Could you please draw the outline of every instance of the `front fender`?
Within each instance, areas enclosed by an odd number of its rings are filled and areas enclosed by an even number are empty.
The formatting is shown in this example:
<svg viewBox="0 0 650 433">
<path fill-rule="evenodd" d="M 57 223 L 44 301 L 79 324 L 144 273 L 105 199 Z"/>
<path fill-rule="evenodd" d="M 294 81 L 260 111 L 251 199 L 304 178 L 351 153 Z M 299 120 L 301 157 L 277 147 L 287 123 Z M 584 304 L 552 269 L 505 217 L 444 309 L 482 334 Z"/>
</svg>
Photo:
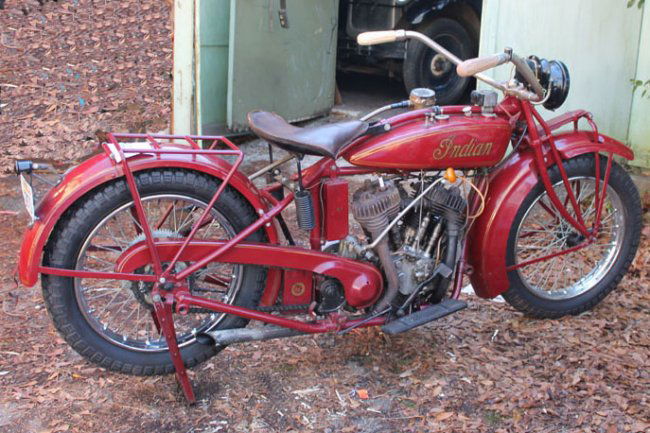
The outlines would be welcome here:
<svg viewBox="0 0 650 433">
<path fill-rule="evenodd" d="M 484 211 L 473 225 L 468 236 L 468 262 L 473 269 L 470 279 L 474 290 L 477 295 L 484 298 L 493 298 L 508 290 L 509 284 L 506 269 L 507 244 L 510 230 L 521 203 L 538 182 L 538 175 L 536 171 L 532 151 L 528 150 L 520 153 L 513 153 L 500 168 L 491 174 L 489 181 L 489 188 Z M 635 157 L 632 150 L 620 142 L 601 134 L 597 142 L 593 141 L 593 133 L 586 131 L 576 131 L 555 135 L 555 144 L 562 158 L 569 159 L 583 154 L 599 152 L 606 154 L 612 153 L 631 160 Z"/>
<path fill-rule="evenodd" d="M 91 157 L 67 173 L 62 181 L 45 195 L 36 208 L 37 221 L 28 229 L 24 235 L 19 255 L 18 272 L 20 280 L 25 286 L 32 286 L 38 281 L 38 270 L 44 248 L 56 224 L 69 207 L 86 194 L 103 184 L 123 176 L 122 166 L 113 162 L 107 155 L 102 153 Z M 156 168 L 181 168 L 201 172 L 223 180 L 233 166 L 221 158 L 207 155 L 162 154 L 158 156 L 145 155 L 129 158 L 129 165 L 133 172 Z M 268 210 L 257 189 L 243 173 L 236 171 L 228 184 L 236 190 L 251 204 L 258 213 Z M 278 243 L 278 236 L 274 225 L 270 225 L 265 228 L 270 243 Z"/>
<path fill-rule="evenodd" d="M 556 146 L 559 152 L 564 159 L 568 159 L 586 153 L 593 153 L 597 151 L 604 154 L 612 153 L 628 160 L 634 160 L 634 152 L 628 147 L 621 142 L 602 134 L 598 135 L 598 142 L 593 142 L 593 132 L 589 131 L 570 131 L 572 132 L 562 133 L 554 136 Z"/>
</svg>

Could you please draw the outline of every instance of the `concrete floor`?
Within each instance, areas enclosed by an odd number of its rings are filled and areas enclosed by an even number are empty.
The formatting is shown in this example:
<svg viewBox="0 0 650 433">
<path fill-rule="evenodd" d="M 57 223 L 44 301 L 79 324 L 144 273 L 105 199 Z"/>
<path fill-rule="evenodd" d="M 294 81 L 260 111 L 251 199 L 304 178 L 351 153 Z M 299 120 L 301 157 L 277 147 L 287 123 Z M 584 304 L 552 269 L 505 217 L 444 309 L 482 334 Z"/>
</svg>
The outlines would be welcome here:
<svg viewBox="0 0 650 433">
<path fill-rule="evenodd" d="M 366 113 L 385 105 L 407 99 L 408 95 L 402 83 L 397 80 L 392 80 L 384 76 L 380 76 L 356 74 L 339 74 L 337 77 L 337 82 L 342 101 L 332 109 L 332 114 L 346 116 L 356 118 L 360 117 Z"/>
</svg>

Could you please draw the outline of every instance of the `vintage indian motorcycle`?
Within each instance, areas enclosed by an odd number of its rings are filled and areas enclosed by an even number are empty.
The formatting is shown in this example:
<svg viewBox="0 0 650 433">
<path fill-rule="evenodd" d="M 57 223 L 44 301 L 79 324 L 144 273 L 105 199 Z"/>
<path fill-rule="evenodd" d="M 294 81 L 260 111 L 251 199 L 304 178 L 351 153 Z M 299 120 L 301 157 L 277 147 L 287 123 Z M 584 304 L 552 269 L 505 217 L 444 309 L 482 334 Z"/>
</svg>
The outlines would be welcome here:
<svg viewBox="0 0 650 433">
<path fill-rule="evenodd" d="M 189 402 L 196 400 L 186 372 L 232 343 L 328 332 L 346 333 L 358 327 L 379 326 L 388 334 L 401 333 L 467 307 L 459 298 L 464 274 L 469 276 L 474 292 L 485 299 L 502 295 L 514 307 L 533 317 L 554 318 L 591 309 L 618 285 L 634 257 L 640 238 L 641 208 L 637 189 L 613 156 L 633 159 L 633 152 L 623 144 L 599 133 L 590 113 L 578 109 L 547 121 L 535 109 L 536 104 L 555 110 L 567 99 L 570 75 L 563 62 L 519 57 L 509 50 L 493 56 L 462 61 L 422 34 L 402 30 L 360 34 L 359 44 L 379 44 L 410 38 L 447 56 L 461 76 L 473 76 L 506 94 L 498 104 L 496 91 L 475 91 L 469 106 L 436 106 L 433 91 L 418 88 L 408 100 L 381 108 L 358 120 L 301 128 L 290 125 L 273 113 L 256 111 L 249 114 L 250 128 L 260 137 L 290 153 L 248 177 L 239 170 L 244 153 L 225 137 L 112 134 L 101 144 L 103 151 L 65 173 L 34 209 L 30 180 L 44 165 L 27 161 L 17 161 L 28 209 L 33 219 L 20 250 L 19 275 L 23 285 L 34 286 L 40 273 L 44 299 L 57 329 L 69 344 L 87 359 L 111 370 L 138 375 L 175 373 Z M 298 227 L 309 232 L 309 248 L 298 246 L 281 212 L 294 203 Z M 502 84 L 480 73 L 509 61 L 514 65 L 512 78 Z M 368 121 L 385 110 L 402 107 L 412 110 L 383 120 Z M 365 175 L 364 181 L 349 198 L 347 176 Z M 285 176 L 279 167 L 293 159 L 298 172 Z M 349 209 L 361 228 L 356 235 L 350 234 Z M 310 167 L 301 166 L 304 154 L 322 157 Z M 248 328 L 250 319 L 263 324 Z M 340 157 L 350 164 L 337 166 Z M 504 158 L 509 142 L 513 151 Z"/>
</svg>

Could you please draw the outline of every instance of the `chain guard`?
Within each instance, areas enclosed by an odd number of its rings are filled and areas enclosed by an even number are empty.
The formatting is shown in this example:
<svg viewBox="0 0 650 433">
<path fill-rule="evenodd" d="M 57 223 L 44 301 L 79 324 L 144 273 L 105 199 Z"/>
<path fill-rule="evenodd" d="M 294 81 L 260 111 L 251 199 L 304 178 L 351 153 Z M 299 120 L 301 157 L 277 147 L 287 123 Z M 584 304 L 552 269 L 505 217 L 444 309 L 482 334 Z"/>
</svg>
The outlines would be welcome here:
<svg viewBox="0 0 650 433">
<path fill-rule="evenodd" d="M 135 298 L 142 306 L 151 311 L 154 311 L 154 307 L 149 295 L 153 287 L 153 283 L 149 283 L 138 281 L 125 281 L 123 284 L 124 288 L 131 290 Z M 288 305 L 266 306 L 259 306 L 252 309 L 262 312 L 308 311 L 310 304 L 303 305 Z M 155 230 L 152 235 L 159 238 L 181 238 L 182 236 L 169 230 Z M 188 279 L 190 293 L 199 292 L 211 292 L 210 290 L 196 287 L 195 277 L 191 276 Z M 209 314 L 216 312 L 205 308 L 191 307 L 188 312 L 190 314 Z M 134 273 L 139 274 L 147 274 L 151 273 L 151 266 L 148 265 L 143 268 L 135 270 Z M 144 234 L 140 234 L 130 242 L 129 247 L 145 240 Z"/>
</svg>

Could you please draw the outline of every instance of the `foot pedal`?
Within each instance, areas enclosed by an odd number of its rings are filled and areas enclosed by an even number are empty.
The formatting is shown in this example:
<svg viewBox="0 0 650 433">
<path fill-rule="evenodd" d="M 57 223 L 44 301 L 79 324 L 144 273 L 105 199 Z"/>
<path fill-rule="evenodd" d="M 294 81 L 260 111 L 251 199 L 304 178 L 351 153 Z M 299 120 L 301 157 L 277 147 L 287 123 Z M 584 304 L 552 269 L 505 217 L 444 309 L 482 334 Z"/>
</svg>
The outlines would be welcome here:
<svg viewBox="0 0 650 433">
<path fill-rule="evenodd" d="M 404 332 L 414 328 L 454 313 L 467 307 L 467 302 L 455 299 L 446 299 L 439 303 L 403 317 L 388 323 L 381 328 L 384 333 L 392 335 Z"/>
</svg>

